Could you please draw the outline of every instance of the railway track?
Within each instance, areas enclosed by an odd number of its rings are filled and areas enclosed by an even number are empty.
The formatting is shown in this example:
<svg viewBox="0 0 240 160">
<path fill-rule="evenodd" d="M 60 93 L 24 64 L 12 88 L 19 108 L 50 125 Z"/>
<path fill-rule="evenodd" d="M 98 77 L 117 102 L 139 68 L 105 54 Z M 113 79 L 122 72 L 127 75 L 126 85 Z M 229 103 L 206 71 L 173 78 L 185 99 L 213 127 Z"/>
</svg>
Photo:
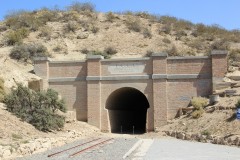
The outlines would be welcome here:
<svg viewBox="0 0 240 160">
<path fill-rule="evenodd" d="M 49 158 L 57 156 L 61 154 L 63 154 L 69 152 L 71 150 L 75 149 L 79 147 L 85 146 L 87 146 L 81 149 L 79 149 L 79 150 L 69 154 L 68 157 L 70 158 L 78 155 L 86 151 L 91 150 L 98 146 L 103 145 L 103 144 L 106 145 L 107 143 L 108 142 L 114 139 L 115 138 L 111 138 L 104 140 L 106 139 L 100 138 L 96 138 L 98 139 L 94 139 L 80 144 L 69 148 L 67 149 L 62 150 L 48 155 L 47 157 Z M 92 145 L 87 145 L 90 144 Z M 92 143 L 94 144 L 91 144 Z"/>
</svg>

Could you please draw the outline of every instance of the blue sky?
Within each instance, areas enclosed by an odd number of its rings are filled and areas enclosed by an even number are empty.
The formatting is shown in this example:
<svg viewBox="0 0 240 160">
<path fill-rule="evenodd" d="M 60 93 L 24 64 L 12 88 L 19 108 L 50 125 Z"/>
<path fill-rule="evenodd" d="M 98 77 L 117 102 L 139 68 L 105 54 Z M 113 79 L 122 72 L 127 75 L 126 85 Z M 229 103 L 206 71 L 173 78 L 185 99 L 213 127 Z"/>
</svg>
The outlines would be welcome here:
<svg viewBox="0 0 240 160">
<path fill-rule="evenodd" d="M 209 25 L 213 24 L 217 24 L 225 28 L 230 30 L 235 29 L 240 29 L 240 0 L 87 0 L 96 5 L 96 10 L 101 12 L 114 11 L 112 12 L 131 11 L 146 11 L 150 13 L 161 15 L 167 15 L 191 21 L 194 23 L 203 23 Z M 9 11 L 20 10 L 20 9 L 29 10 L 38 9 L 44 7 L 48 7 L 50 8 L 56 5 L 63 9 L 74 1 L 60 0 L 11 0 L 0 0 L 0 21 Z M 78 1 L 81 2 L 87 2 L 85 1 Z"/>
</svg>

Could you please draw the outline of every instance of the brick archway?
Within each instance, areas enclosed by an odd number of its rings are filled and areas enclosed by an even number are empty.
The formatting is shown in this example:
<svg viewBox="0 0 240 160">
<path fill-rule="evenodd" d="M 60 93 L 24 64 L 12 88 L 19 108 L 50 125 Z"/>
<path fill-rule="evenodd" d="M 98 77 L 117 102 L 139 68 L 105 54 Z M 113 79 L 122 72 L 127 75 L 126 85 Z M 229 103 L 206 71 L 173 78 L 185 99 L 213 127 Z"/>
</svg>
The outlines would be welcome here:
<svg viewBox="0 0 240 160">
<path fill-rule="evenodd" d="M 118 89 L 111 93 L 106 102 L 106 109 L 108 109 L 109 118 L 111 130 L 111 132 L 118 133 L 142 133 L 146 132 L 146 124 L 147 110 L 149 107 L 149 103 L 145 95 L 137 89 L 129 87 L 124 87 L 119 89 Z"/>
</svg>

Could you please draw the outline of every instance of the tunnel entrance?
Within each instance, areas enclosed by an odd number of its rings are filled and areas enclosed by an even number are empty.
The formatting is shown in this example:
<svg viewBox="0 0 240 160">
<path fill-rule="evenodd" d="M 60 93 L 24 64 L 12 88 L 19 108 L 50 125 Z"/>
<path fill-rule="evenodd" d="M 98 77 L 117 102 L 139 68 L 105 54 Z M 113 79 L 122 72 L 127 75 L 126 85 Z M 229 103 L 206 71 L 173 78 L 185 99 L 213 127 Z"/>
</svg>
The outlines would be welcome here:
<svg viewBox="0 0 240 160">
<path fill-rule="evenodd" d="M 149 104 L 147 99 L 143 93 L 136 89 L 128 87 L 124 87 L 116 90 L 108 97 L 106 104 L 106 109 L 108 109 L 110 124 L 112 133 L 145 133 L 146 131 L 146 121 L 147 109 L 149 108 Z"/>
</svg>

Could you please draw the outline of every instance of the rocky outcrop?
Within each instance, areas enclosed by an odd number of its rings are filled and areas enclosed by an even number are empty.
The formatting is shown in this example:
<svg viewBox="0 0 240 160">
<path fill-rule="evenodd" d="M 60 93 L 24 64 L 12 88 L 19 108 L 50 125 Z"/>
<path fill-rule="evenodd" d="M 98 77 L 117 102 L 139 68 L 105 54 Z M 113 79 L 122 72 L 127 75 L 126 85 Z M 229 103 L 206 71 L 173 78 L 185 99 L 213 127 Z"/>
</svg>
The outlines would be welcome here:
<svg viewBox="0 0 240 160">
<path fill-rule="evenodd" d="M 0 145 L 0 159 L 7 159 L 16 157 L 20 157 L 37 153 L 43 152 L 50 149 L 54 147 L 61 146 L 65 144 L 73 141 L 80 138 L 82 134 L 77 132 L 73 130 L 72 131 L 68 131 L 67 134 L 61 137 L 51 138 L 41 138 L 35 139 L 31 141 L 27 141 L 24 143 L 15 145 L 3 146 Z"/>
<path fill-rule="evenodd" d="M 163 131 L 167 134 L 166 135 L 179 139 L 191 141 L 196 141 L 206 143 L 210 143 L 222 145 L 237 146 L 239 146 L 240 148 L 240 136 L 238 135 L 227 136 L 225 137 L 209 135 L 197 134 L 188 133 L 175 131 Z"/>
</svg>

